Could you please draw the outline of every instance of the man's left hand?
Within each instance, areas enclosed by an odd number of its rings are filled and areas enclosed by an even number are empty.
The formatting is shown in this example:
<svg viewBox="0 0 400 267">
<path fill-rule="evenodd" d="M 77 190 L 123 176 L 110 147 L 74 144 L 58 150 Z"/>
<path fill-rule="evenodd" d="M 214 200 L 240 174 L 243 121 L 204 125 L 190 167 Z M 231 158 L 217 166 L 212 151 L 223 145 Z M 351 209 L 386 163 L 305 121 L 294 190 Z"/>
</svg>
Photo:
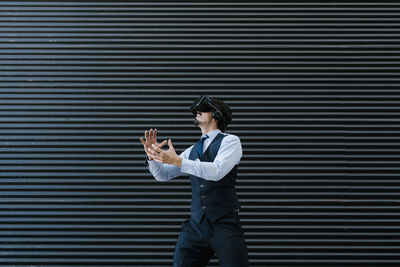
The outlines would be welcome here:
<svg viewBox="0 0 400 267">
<path fill-rule="evenodd" d="M 170 138 L 168 141 L 169 149 L 167 150 L 163 150 L 160 148 L 154 145 L 153 144 L 152 149 L 149 148 L 152 158 L 158 162 L 165 164 L 170 164 L 175 165 L 179 167 L 181 167 L 182 162 L 182 158 L 178 156 L 172 144 L 172 142 Z"/>
</svg>

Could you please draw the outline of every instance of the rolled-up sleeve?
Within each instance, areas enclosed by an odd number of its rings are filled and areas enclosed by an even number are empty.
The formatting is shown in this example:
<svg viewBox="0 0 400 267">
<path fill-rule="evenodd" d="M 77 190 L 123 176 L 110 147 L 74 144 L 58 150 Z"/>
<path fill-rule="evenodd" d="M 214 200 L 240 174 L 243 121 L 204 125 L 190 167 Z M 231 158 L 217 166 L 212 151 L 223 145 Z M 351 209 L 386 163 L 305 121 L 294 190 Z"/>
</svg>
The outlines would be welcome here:
<svg viewBox="0 0 400 267">
<path fill-rule="evenodd" d="M 207 180 L 217 181 L 221 179 L 227 175 L 232 169 L 235 165 L 239 164 L 240 160 L 242 156 L 242 148 L 240 138 L 234 135 L 229 135 L 222 140 L 221 145 L 215 158 L 213 162 L 203 162 L 198 159 L 194 160 L 190 160 L 187 158 L 183 158 L 182 165 L 180 171 L 184 173 L 190 174 Z"/>
</svg>

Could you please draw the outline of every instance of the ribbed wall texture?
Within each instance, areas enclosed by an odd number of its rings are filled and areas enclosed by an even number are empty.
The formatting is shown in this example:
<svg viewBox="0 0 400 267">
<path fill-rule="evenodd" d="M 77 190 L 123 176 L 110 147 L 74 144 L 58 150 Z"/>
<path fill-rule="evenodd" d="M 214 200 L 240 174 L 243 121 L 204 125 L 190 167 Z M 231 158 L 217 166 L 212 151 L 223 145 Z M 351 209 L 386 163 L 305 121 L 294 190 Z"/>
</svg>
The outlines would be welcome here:
<svg viewBox="0 0 400 267">
<path fill-rule="evenodd" d="M 158 128 L 160 141 L 171 137 L 178 154 L 197 141 L 202 132 L 194 125 L 188 109 L 192 101 L 201 94 L 223 97 L 232 107 L 234 118 L 228 131 L 241 137 L 244 153 L 239 169 L 238 192 L 242 206 L 241 219 L 246 235 L 251 266 L 400 266 L 400 159 L 400 85 L 399 81 L 400 5 L 397 1 L 349 2 L 345 1 L 267 2 L 190 2 L 38 1 L 33 2 L 3 1 L 0 5 L 0 142 L 1 146 L 0 173 L 0 266 L 171 266 L 175 243 L 183 220 L 189 217 L 191 191 L 187 175 L 164 184 L 157 182 L 145 168 L 143 147 L 139 140 L 145 129 Z M 218 266 L 215 256 L 208 266 Z"/>
</svg>

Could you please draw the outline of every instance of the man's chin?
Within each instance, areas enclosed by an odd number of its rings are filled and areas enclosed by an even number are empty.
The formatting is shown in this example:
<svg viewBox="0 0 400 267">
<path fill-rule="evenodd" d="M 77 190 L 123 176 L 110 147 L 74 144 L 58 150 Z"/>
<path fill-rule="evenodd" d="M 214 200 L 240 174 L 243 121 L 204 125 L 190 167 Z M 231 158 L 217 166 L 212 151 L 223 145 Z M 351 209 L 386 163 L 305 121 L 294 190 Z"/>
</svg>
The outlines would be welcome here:
<svg viewBox="0 0 400 267">
<path fill-rule="evenodd" d="M 199 124 L 199 120 L 198 122 L 197 118 L 194 119 L 194 123 L 197 127 Z"/>
</svg>

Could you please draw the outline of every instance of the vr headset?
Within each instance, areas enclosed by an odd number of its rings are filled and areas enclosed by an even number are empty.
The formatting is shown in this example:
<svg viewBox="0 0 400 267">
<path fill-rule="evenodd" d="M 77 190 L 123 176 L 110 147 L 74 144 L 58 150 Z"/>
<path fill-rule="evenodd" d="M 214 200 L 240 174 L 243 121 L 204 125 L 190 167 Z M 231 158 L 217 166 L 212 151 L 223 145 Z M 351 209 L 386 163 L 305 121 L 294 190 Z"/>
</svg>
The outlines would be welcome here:
<svg viewBox="0 0 400 267">
<path fill-rule="evenodd" d="M 218 120 L 225 119 L 223 113 L 218 107 L 213 104 L 211 99 L 207 96 L 202 96 L 199 98 L 192 104 L 190 109 L 194 116 L 195 116 L 197 115 L 197 111 L 204 112 L 212 112 L 212 115 L 214 119 Z"/>
</svg>

